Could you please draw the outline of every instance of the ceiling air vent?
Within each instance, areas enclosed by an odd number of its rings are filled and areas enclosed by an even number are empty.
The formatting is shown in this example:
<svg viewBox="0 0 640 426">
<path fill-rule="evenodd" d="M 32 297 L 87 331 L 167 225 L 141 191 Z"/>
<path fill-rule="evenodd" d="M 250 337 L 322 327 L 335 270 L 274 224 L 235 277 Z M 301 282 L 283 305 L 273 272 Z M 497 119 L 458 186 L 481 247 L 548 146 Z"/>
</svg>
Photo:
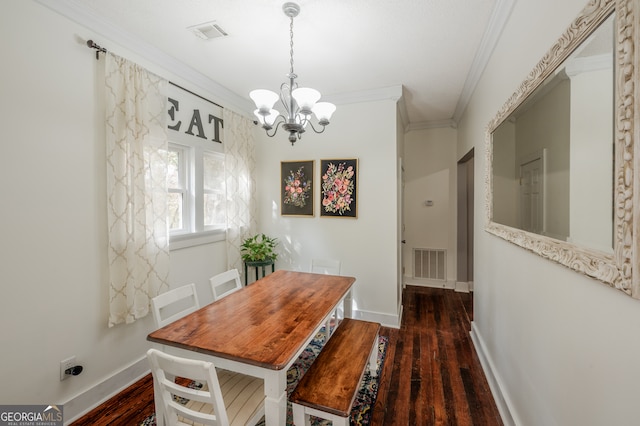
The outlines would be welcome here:
<svg viewBox="0 0 640 426">
<path fill-rule="evenodd" d="M 202 39 L 207 40 L 226 36 L 228 35 L 215 21 L 200 24 L 189 27 L 187 29 L 194 33 L 197 36 Z"/>
</svg>

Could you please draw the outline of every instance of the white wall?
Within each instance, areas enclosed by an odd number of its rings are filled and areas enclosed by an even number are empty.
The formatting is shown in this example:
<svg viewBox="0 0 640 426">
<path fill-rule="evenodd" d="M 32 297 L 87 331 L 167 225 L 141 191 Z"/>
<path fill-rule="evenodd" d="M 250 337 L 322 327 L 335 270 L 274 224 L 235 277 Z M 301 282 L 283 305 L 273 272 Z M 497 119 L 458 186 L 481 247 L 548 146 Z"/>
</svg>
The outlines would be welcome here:
<svg viewBox="0 0 640 426">
<path fill-rule="evenodd" d="M 356 316 L 398 326 L 397 270 L 397 246 L 399 238 L 397 231 L 397 195 L 396 98 L 364 103 L 340 104 L 325 132 L 319 135 L 309 131 L 292 147 L 282 131 L 273 138 L 267 138 L 262 130 L 257 130 L 256 160 L 258 169 L 257 182 L 258 204 L 261 208 L 258 222 L 259 230 L 279 239 L 281 255 L 275 264 L 278 269 L 308 270 L 313 257 L 341 259 L 341 274 L 357 277 L 354 292 Z M 320 159 L 358 158 L 357 218 L 319 217 Z M 315 217 L 280 216 L 280 161 L 315 160 Z"/>
<path fill-rule="evenodd" d="M 475 146 L 476 157 L 474 301 L 473 333 L 477 349 L 485 363 L 487 375 L 493 385 L 507 424 L 530 425 L 638 425 L 637 396 L 640 392 L 640 341 L 637 337 L 640 301 L 632 299 L 623 293 L 524 250 L 484 231 L 485 158 L 484 133 L 486 125 L 583 7 L 585 0 L 543 1 L 517 1 L 507 25 L 459 126 L 458 157 Z"/>
<path fill-rule="evenodd" d="M 2 352 L 0 400 L 3 404 L 65 404 L 66 421 L 145 371 L 146 361 L 140 362 L 149 346 L 145 337 L 153 328 L 151 316 L 132 324 L 107 328 L 108 294 L 107 283 L 105 150 L 99 74 L 104 60 L 96 61 L 94 52 L 85 47 L 84 40 L 91 38 L 102 41 L 123 56 L 131 55 L 127 50 L 31 1 L 13 0 L 4 3 L 0 23 L 0 50 L 3 56 L 0 113 L 2 120 L 0 135 L 5 150 L 0 159 L 0 181 L 2 185 L 2 212 L 0 216 L 0 268 L 2 272 L 0 310 Z M 205 304 L 212 299 L 207 280 L 212 275 L 223 270 L 226 264 L 226 252 L 223 245 L 219 243 L 171 252 L 170 282 L 174 286 L 195 282 Z M 84 367 L 82 375 L 59 382 L 59 362 L 73 354 Z M 189 84 L 140 58 L 133 58 L 155 72 L 180 83 Z M 24 32 L 26 22 L 31 29 Z"/>
<path fill-rule="evenodd" d="M 447 127 L 409 131 L 406 135 L 404 151 L 405 179 L 405 200 L 404 204 L 405 230 L 404 260 L 405 274 L 405 282 L 414 285 L 427 285 L 451 288 L 455 286 L 456 276 L 456 215 L 451 213 L 456 211 L 457 172 L 456 153 L 457 130 Z M 447 250 L 446 265 L 446 281 L 439 281 L 413 278 L 413 248 L 442 249 Z M 428 199 L 434 204 L 430 206 L 425 205 Z"/>
</svg>

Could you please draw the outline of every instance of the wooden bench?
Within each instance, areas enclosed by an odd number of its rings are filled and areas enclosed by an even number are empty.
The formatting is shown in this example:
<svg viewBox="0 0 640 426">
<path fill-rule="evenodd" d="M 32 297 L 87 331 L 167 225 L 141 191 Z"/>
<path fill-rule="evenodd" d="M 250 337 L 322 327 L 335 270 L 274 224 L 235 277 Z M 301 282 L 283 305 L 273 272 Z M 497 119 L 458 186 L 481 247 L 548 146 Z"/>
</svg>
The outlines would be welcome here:
<svg viewBox="0 0 640 426">
<path fill-rule="evenodd" d="M 296 426 L 310 425 L 310 415 L 333 421 L 333 425 L 349 426 L 349 418 L 354 400 L 360 388 L 360 384 L 368 362 L 370 366 L 370 372 L 374 377 L 377 373 L 378 336 L 380 328 L 380 324 L 372 322 L 344 318 L 325 345 L 316 359 L 297 385 L 289 398 L 293 408 L 293 421 Z"/>
</svg>

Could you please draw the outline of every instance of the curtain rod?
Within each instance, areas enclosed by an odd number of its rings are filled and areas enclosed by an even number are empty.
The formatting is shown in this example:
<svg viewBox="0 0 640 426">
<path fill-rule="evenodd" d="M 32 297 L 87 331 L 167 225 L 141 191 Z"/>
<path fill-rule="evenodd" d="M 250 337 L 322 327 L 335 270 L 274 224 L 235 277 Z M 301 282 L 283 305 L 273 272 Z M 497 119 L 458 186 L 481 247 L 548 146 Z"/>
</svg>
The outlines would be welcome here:
<svg viewBox="0 0 640 426">
<path fill-rule="evenodd" d="M 99 53 L 105 53 L 107 52 L 106 48 L 102 47 L 98 45 L 92 40 L 88 40 L 86 43 L 89 48 L 97 49 L 96 50 L 96 60 L 99 60 Z"/>
<path fill-rule="evenodd" d="M 169 85 L 170 84 L 187 92 L 201 99 L 221 108 L 225 108 L 223 106 L 204 97 L 185 88 L 173 82 L 169 81 Z M 96 49 L 96 60 L 99 60 L 99 53 L 106 53 L 107 49 L 98 45 L 92 40 L 88 40 L 86 43 L 89 48 Z"/>
</svg>

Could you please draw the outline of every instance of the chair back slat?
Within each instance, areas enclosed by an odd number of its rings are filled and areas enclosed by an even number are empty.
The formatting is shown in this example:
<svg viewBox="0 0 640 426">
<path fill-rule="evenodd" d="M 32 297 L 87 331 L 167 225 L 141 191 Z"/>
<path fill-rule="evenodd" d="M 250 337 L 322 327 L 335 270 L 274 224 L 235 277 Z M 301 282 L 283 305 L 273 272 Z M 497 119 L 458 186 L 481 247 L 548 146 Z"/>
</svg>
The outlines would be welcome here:
<svg viewBox="0 0 640 426">
<path fill-rule="evenodd" d="M 242 286 L 238 270 L 236 269 L 232 269 L 211 277 L 210 281 L 214 297 L 214 301 L 218 300 L 241 289 Z"/>
<path fill-rule="evenodd" d="M 156 327 L 160 328 L 175 321 L 200 308 L 198 297 L 196 291 L 195 284 L 192 283 L 187 285 L 168 291 L 155 297 L 151 300 L 152 311 Z M 169 314 L 166 312 L 174 312 Z"/>
</svg>

